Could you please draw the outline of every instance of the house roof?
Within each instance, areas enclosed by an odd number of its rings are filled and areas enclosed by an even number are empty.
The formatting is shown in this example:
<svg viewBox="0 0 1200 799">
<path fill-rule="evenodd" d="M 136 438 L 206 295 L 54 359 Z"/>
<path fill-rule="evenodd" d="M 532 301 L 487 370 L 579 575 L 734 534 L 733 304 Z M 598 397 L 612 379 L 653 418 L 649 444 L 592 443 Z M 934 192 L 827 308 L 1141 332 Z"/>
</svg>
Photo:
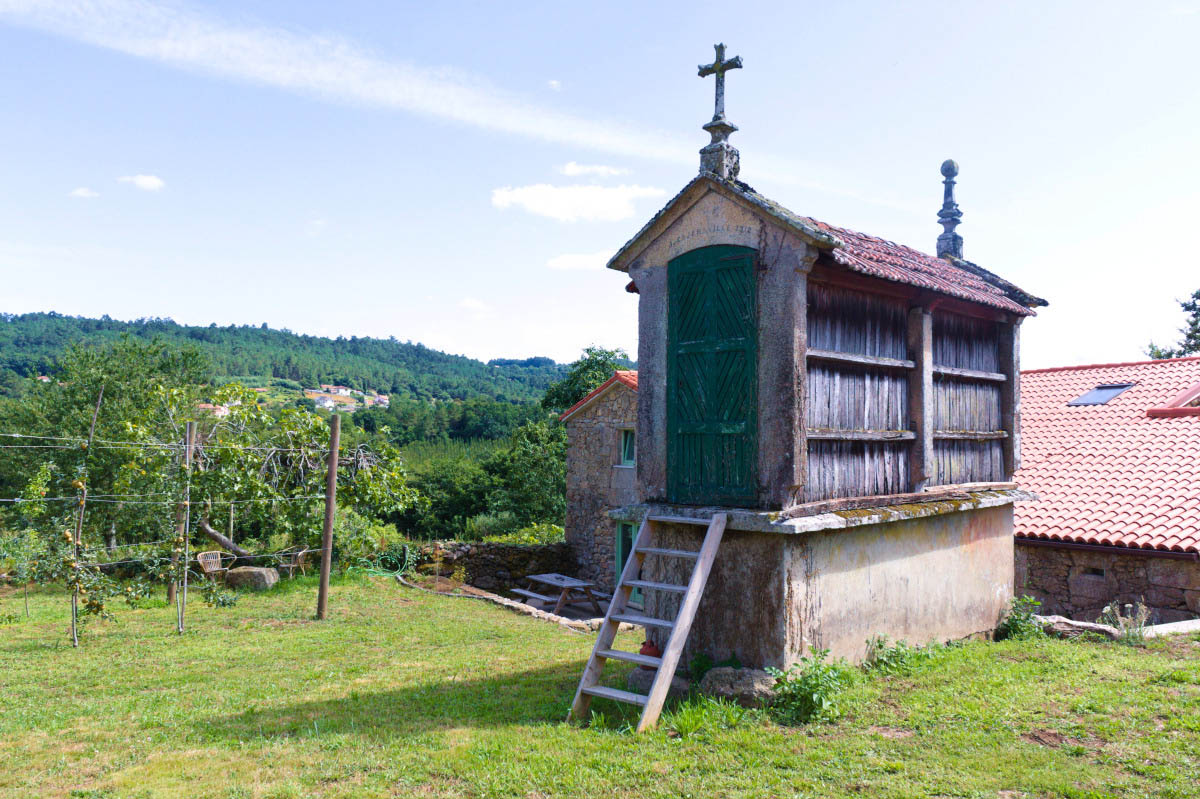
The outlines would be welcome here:
<svg viewBox="0 0 1200 799">
<path fill-rule="evenodd" d="M 638 387 L 638 372 L 634 370 L 617 370 L 611 377 L 560 415 L 559 419 L 564 422 L 569 418 L 585 408 L 614 386 L 620 384 L 637 392 Z"/>
<path fill-rule="evenodd" d="M 1014 479 L 1040 497 L 1037 501 L 1015 505 L 1015 531 L 1018 538 L 1182 552 L 1200 552 L 1200 407 L 1185 407 L 1200 394 L 1200 357 L 1032 370 L 1021 376 L 1022 432 L 1022 466 Z M 1104 404 L 1068 405 L 1101 384 L 1134 384 Z"/>
<path fill-rule="evenodd" d="M 1034 315 L 1033 308 L 1047 303 L 971 262 L 953 257 L 939 258 L 893 242 L 829 224 L 796 214 L 762 195 L 745 183 L 722 179 L 710 173 L 703 173 L 695 178 L 644 226 L 608 263 L 609 268 L 621 269 L 621 261 L 633 250 L 638 249 L 660 222 L 698 186 L 705 182 L 743 201 L 806 238 L 819 248 L 828 252 L 835 263 L 855 272 L 924 289 L 1001 309 L 1022 316 Z"/>
</svg>

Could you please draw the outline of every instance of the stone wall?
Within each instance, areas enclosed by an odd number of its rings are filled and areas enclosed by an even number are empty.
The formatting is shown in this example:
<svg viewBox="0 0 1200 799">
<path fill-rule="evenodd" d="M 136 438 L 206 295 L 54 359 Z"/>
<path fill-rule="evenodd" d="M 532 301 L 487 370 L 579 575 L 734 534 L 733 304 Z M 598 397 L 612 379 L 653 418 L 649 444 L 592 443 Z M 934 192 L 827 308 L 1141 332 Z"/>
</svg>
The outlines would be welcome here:
<svg viewBox="0 0 1200 799">
<path fill-rule="evenodd" d="M 440 575 L 449 577 L 459 569 L 463 570 L 466 583 L 488 591 L 495 591 L 518 587 L 524 588 L 526 575 L 552 572 L 574 576 L 576 572 L 576 563 L 572 548 L 566 543 L 539 545 L 522 545 L 482 542 L 439 541 L 418 545 L 416 554 L 418 571 L 432 572 L 439 550 L 441 554 Z"/>
<path fill-rule="evenodd" d="M 615 580 L 615 522 L 607 516 L 610 509 L 637 502 L 634 468 L 620 465 L 621 430 L 636 428 L 638 393 L 619 382 L 567 420 L 568 441 L 567 462 L 567 505 L 565 527 L 566 540 L 574 548 L 580 578 L 595 581 L 605 592 L 612 592 Z"/>
<path fill-rule="evenodd" d="M 1109 551 L 1072 549 L 1024 544 L 1018 539 L 1016 549 L 1016 594 L 1031 595 L 1043 602 L 1041 613 L 1062 615 L 1076 620 L 1095 621 L 1107 603 L 1115 601 L 1122 605 L 1142 601 L 1154 611 L 1150 623 L 1168 623 L 1200 617 L 1200 562 L 1140 554 L 1132 551 L 1114 548 Z"/>
</svg>

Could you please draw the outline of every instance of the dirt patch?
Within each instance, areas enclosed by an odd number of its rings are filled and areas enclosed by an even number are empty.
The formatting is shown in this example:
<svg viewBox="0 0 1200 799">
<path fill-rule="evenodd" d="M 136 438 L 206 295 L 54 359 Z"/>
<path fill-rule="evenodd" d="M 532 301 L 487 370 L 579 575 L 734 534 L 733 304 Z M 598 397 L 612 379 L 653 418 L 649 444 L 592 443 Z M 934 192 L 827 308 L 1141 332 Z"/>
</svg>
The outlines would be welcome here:
<svg viewBox="0 0 1200 799">
<path fill-rule="evenodd" d="M 911 738 L 915 733 L 911 730 L 887 726 L 875 725 L 868 728 L 868 731 L 881 737 L 894 740 Z"/>
<path fill-rule="evenodd" d="M 1040 729 L 1021 735 L 1023 739 L 1045 746 L 1057 748 L 1068 742 L 1067 738 L 1056 731 L 1045 729 Z"/>
<path fill-rule="evenodd" d="M 408 580 L 422 588 L 444 594 L 478 596 L 492 596 L 489 592 L 478 589 L 468 584 L 447 577 L 416 574 L 407 576 Z"/>
</svg>

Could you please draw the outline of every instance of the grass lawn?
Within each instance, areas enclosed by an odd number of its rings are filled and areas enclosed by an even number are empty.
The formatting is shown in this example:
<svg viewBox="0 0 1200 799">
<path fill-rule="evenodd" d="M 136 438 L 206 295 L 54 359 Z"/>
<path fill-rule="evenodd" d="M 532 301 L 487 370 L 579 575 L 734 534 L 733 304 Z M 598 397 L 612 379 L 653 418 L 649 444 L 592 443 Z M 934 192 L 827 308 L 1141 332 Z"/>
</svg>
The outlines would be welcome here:
<svg viewBox="0 0 1200 799">
<path fill-rule="evenodd" d="M 1200 780 L 1200 642 L 1185 637 L 1139 649 L 1110 644 L 1047 641 L 967 644 L 950 650 L 905 676 L 862 679 L 846 694 L 846 716 L 832 724 L 788 729 L 759 718 L 725 729 L 716 713 L 680 711 L 652 734 L 637 736 L 611 729 L 579 729 L 562 722 L 592 640 L 475 600 L 433 597 L 386 580 L 361 578 L 336 583 L 328 622 L 314 623 L 315 583 L 304 579 L 222 610 L 191 603 L 187 634 L 174 635 L 173 608 L 118 609 L 116 622 L 91 622 L 77 651 L 66 644 L 66 602 L 62 594 L 40 593 L 32 598 L 33 617 L 0 624 L 0 795 L 7 797 L 559 797 L 763 797 L 810 796 L 1097 797 L 1198 796 Z M 0 587 L 0 617 L 23 612 L 19 593 Z M 612 716 L 616 709 L 598 700 L 593 705 Z"/>
</svg>

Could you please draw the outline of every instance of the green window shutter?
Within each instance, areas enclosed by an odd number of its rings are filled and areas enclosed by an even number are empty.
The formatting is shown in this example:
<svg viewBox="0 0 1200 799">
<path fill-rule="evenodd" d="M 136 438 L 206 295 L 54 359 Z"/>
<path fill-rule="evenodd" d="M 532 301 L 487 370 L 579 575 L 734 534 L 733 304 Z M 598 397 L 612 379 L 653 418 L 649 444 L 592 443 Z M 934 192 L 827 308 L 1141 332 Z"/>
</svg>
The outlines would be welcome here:
<svg viewBox="0 0 1200 799">
<path fill-rule="evenodd" d="M 733 246 L 712 246 L 683 254 L 668 264 L 668 384 L 667 407 L 668 447 L 667 477 L 669 501 L 685 504 L 724 504 L 752 507 L 757 499 L 757 324 L 753 249 Z"/>
</svg>

